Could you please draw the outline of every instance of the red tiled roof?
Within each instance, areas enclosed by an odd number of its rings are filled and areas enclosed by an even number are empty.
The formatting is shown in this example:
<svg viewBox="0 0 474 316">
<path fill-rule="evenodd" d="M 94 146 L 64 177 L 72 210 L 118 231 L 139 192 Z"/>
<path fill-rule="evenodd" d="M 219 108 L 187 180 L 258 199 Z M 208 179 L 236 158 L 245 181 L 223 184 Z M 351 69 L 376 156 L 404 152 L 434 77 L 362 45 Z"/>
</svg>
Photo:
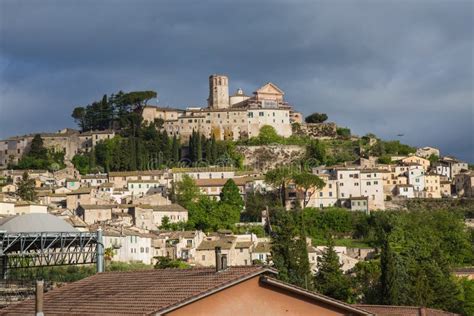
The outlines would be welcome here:
<svg viewBox="0 0 474 316">
<path fill-rule="evenodd" d="M 440 310 L 422 307 L 410 306 L 403 306 L 381 305 L 367 305 L 357 304 L 353 306 L 360 308 L 376 315 L 404 316 L 435 316 L 458 315 L 456 314 Z"/>
<path fill-rule="evenodd" d="M 214 268 L 205 268 L 150 270 L 123 272 L 109 272 L 97 274 L 87 278 L 47 292 L 44 296 L 44 315 L 73 315 L 77 316 L 106 315 L 114 316 L 127 315 L 147 315 L 159 312 L 187 302 L 198 297 L 207 295 L 215 290 L 221 289 L 232 284 L 272 270 L 259 266 L 243 266 L 239 267 L 231 267 L 226 270 L 216 273 Z M 34 313 L 35 304 L 34 300 L 29 300 L 12 305 L 0 311 L 0 315 L 26 315 Z"/>
</svg>

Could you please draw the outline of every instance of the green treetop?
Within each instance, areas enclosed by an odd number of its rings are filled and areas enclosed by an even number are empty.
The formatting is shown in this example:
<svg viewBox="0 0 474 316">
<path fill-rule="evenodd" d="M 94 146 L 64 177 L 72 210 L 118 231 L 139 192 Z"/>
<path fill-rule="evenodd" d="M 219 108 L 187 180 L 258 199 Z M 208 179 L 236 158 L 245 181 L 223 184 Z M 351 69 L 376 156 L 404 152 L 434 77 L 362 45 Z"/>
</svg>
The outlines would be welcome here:
<svg viewBox="0 0 474 316">
<path fill-rule="evenodd" d="M 339 262 L 339 258 L 334 248 L 334 243 L 330 240 L 327 247 L 322 256 L 318 261 L 318 271 L 314 279 L 316 289 L 321 293 L 336 299 L 347 301 L 350 296 L 350 286 L 348 278 L 343 273 L 341 269 L 341 265 Z"/>
<path fill-rule="evenodd" d="M 235 183 L 233 179 L 229 179 L 225 184 L 222 189 L 222 191 L 220 195 L 220 199 L 222 203 L 228 204 L 235 207 L 240 210 L 242 210 L 244 203 L 242 198 L 238 187 Z"/>
<path fill-rule="evenodd" d="M 22 179 L 19 181 L 18 186 L 17 193 L 23 201 L 36 201 L 35 183 L 34 179 L 30 179 L 28 174 L 26 170 L 22 175 Z"/>
<path fill-rule="evenodd" d="M 177 202 L 181 205 L 186 208 L 190 206 L 194 202 L 195 202 L 200 195 L 200 191 L 195 182 L 190 176 L 185 174 L 183 176 L 181 181 L 177 182 L 176 186 L 176 190 Z"/>
</svg>

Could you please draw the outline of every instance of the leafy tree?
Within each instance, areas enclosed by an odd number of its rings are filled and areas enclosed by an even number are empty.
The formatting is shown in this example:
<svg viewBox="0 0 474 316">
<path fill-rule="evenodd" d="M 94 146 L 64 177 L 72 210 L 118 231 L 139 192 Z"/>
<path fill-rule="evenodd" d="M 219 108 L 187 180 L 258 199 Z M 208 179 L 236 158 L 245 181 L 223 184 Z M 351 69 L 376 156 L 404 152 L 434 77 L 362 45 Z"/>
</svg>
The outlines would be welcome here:
<svg viewBox="0 0 474 316">
<path fill-rule="evenodd" d="M 154 267 L 156 269 L 162 269 L 173 268 L 186 269 L 190 267 L 188 264 L 180 260 L 175 260 L 168 257 L 154 257 L 157 261 Z"/>
<path fill-rule="evenodd" d="M 315 192 L 321 190 L 325 186 L 325 182 L 321 178 L 316 175 L 307 172 L 303 172 L 297 174 L 292 177 L 297 187 L 298 187 L 304 190 L 303 204 L 304 209 Z"/>
<path fill-rule="evenodd" d="M 327 114 L 323 113 L 313 113 L 305 118 L 305 122 L 308 123 L 321 123 L 325 122 L 328 118 Z"/>
<path fill-rule="evenodd" d="M 31 146 L 29 151 L 28 154 L 29 156 L 35 159 L 47 159 L 47 151 L 45 147 L 44 146 L 43 140 L 40 134 L 36 134 L 32 140 Z"/>
<path fill-rule="evenodd" d="M 260 144 L 265 145 L 263 144 L 279 143 L 281 140 L 281 136 L 278 135 L 274 127 L 269 125 L 265 125 L 263 126 L 262 126 L 259 132 L 258 139 Z"/>
<path fill-rule="evenodd" d="M 240 209 L 235 206 L 229 204 L 223 203 L 216 203 L 214 202 L 210 212 L 210 222 L 212 230 L 217 230 L 220 228 L 224 228 L 229 229 L 233 227 L 237 223 L 240 221 Z"/>
<path fill-rule="evenodd" d="M 106 262 L 110 262 L 113 258 L 115 254 L 114 253 L 114 249 L 111 247 L 109 247 L 104 250 L 104 258 Z"/>
<path fill-rule="evenodd" d="M 184 174 L 181 181 L 177 182 L 176 187 L 177 202 L 184 207 L 187 208 L 200 196 L 200 189 L 196 186 L 195 182 L 188 174 Z"/>
<path fill-rule="evenodd" d="M 466 278 L 462 278 L 462 279 L 458 281 L 461 289 L 461 299 L 462 305 L 459 310 L 456 311 L 464 315 L 474 315 L 474 280 L 470 280 Z"/>
<path fill-rule="evenodd" d="M 285 199 L 286 191 L 286 187 L 289 181 L 292 179 L 293 173 L 290 169 L 284 167 L 280 167 L 275 169 L 269 170 L 265 175 L 265 182 L 273 186 L 274 187 L 278 188 L 280 197 L 281 205 L 285 207 L 286 201 L 286 197 Z"/>
<path fill-rule="evenodd" d="M 34 179 L 30 179 L 27 171 L 25 171 L 22 176 L 22 178 L 19 182 L 18 184 L 17 193 L 20 198 L 25 201 L 36 201 L 35 183 Z"/>
<path fill-rule="evenodd" d="M 391 164 L 392 162 L 391 156 L 387 155 L 382 155 L 384 156 L 380 156 L 377 161 L 379 162 L 377 163 L 384 164 Z"/>
<path fill-rule="evenodd" d="M 327 160 L 327 150 L 326 146 L 322 141 L 318 140 L 312 140 L 307 146 L 307 158 L 316 160 L 316 161 L 318 165 L 322 165 L 326 164 Z"/>
<path fill-rule="evenodd" d="M 85 122 L 86 115 L 86 111 L 84 107 L 75 107 L 73 111 L 71 116 L 72 116 L 77 124 L 78 124 L 82 131 L 85 131 L 87 126 L 86 125 L 86 120 Z"/>
<path fill-rule="evenodd" d="M 351 134 L 351 130 L 348 128 L 344 128 L 340 127 L 342 128 L 337 128 L 337 135 L 338 135 L 346 139 L 350 138 Z"/>
<path fill-rule="evenodd" d="M 437 162 L 439 161 L 439 156 L 435 155 L 436 154 L 431 154 L 428 159 L 430 161 L 430 165 L 432 166 Z"/>
<path fill-rule="evenodd" d="M 77 154 L 73 157 L 72 162 L 74 166 L 79 172 L 80 174 L 84 175 L 89 173 L 90 172 L 89 159 L 84 155 Z"/>
<path fill-rule="evenodd" d="M 240 191 L 238 187 L 235 183 L 233 179 L 228 179 L 224 185 L 220 194 L 220 199 L 221 203 L 224 203 L 232 206 L 237 208 L 239 211 L 243 209 L 244 204 L 243 200 L 240 194 Z"/>
<path fill-rule="evenodd" d="M 329 240 L 328 245 L 322 256 L 318 261 L 318 271 L 315 276 L 314 283 L 317 291 L 323 294 L 339 300 L 347 301 L 351 297 L 350 284 L 348 277 L 344 275 L 341 269 L 341 265 L 339 262 L 339 258 L 334 248 L 333 240 Z"/>
<path fill-rule="evenodd" d="M 64 162 L 64 152 L 60 151 L 57 152 L 52 149 L 48 151 L 44 146 L 43 140 L 40 134 L 36 134 L 32 140 L 29 151 L 22 156 L 17 165 L 12 167 L 16 169 L 46 169 L 56 171 L 57 169 L 65 167 Z"/>
<path fill-rule="evenodd" d="M 245 205 L 245 210 L 242 216 L 242 221 L 255 222 L 260 221 L 262 212 L 264 210 L 268 207 L 271 208 L 275 207 L 279 203 L 276 195 L 271 192 L 262 193 L 262 192 L 257 191 L 255 192 L 251 192 L 246 194 Z"/>
<path fill-rule="evenodd" d="M 380 280 L 381 271 L 380 266 L 380 261 L 370 260 L 368 261 L 362 261 L 358 262 L 354 268 L 354 277 L 352 281 L 355 292 L 354 294 L 358 297 L 361 302 L 365 304 L 379 304 L 381 299 L 380 294 L 381 289 Z"/>
</svg>

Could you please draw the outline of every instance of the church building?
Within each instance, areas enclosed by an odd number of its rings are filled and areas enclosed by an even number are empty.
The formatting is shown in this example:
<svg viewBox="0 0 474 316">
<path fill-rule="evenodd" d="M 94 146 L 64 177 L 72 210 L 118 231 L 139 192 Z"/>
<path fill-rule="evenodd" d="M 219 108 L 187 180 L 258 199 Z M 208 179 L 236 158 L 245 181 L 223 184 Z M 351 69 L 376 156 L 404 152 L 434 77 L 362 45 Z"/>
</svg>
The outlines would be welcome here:
<svg viewBox="0 0 474 316">
<path fill-rule="evenodd" d="M 229 96 L 229 81 L 227 76 L 214 74 L 209 77 L 209 91 L 208 106 L 204 108 L 189 108 L 185 110 L 150 106 L 146 106 L 143 111 L 143 117 L 144 121 L 152 122 L 156 119 L 163 119 L 164 127 L 169 135 L 179 136 L 182 141 L 186 142 L 193 131 L 197 131 L 207 137 L 213 136 L 219 140 L 238 140 L 258 136 L 260 129 L 265 125 L 273 126 L 279 135 L 286 137 L 291 136 L 292 132 L 291 124 L 295 122 L 301 123 L 301 114 L 294 111 L 292 106 L 284 100 L 284 93 L 279 87 L 272 83 L 268 83 L 256 90 L 252 96 L 247 96 L 240 88 L 233 95 Z"/>
</svg>

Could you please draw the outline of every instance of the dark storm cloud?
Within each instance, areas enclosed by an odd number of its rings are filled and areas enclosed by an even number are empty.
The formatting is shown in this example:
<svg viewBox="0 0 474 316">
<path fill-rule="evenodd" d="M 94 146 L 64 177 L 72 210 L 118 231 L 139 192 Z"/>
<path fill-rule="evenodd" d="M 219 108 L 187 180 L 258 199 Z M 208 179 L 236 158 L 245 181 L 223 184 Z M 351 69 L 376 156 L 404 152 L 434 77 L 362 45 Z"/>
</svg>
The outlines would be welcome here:
<svg viewBox="0 0 474 316">
<path fill-rule="evenodd" d="M 212 73 L 224 73 L 230 75 L 231 90 L 241 87 L 248 93 L 268 80 L 277 83 L 286 93 L 287 99 L 306 115 L 314 111 L 326 112 L 337 123 L 350 127 L 358 134 L 372 132 L 392 140 L 399 133 L 405 134 L 403 141 L 418 146 L 431 145 L 470 161 L 474 162 L 473 65 L 473 5 L 471 1 L 171 1 L 69 1 L 5 1 L 0 1 L 1 39 L 0 64 L 0 137 L 41 130 L 52 130 L 71 125 L 70 112 L 75 105 L 82 105 L 119 90 L 152 89 L 159 91 L 159 103 L 174 106 L 204 105 L 207 97 L 207 76 Z"/>
</svg>

